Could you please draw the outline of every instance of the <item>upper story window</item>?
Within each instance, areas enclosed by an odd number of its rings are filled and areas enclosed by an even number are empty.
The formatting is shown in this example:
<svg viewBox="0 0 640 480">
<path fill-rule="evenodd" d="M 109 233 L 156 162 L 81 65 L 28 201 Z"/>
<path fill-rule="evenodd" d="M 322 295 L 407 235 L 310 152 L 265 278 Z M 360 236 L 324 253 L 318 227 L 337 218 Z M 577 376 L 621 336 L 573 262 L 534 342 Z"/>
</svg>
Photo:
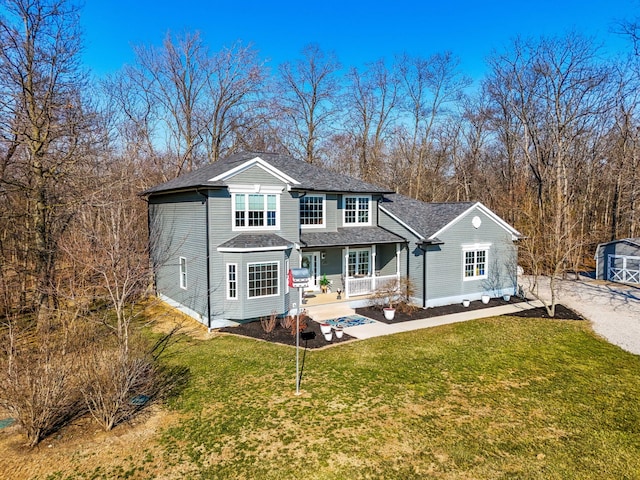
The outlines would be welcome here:
<svg viewBox="0 0 640 480">
<path fill-rule="evenodd" d="M 463 280 L 487 279 L 487 264 L 489 245 L 471 245 L 469 246 L 463 246 L 464 263 L 463 266 Z"/>
<path fill-rule="evenodd" d="M 344 226 L 357 225 L 371 225 L 371 211 L 370 213 L 371 200 L 371 196 L 344 196 Z"/>
<path fill-rule="evenodd" d="M 277 229 L 279 226 L 279 195 L 273 194 L 251 193 L 235 193 L 233 202 L 234 210 L 234 229 L 260 229 L 264 228 L 271 229 Z"/>
<path fill-rule="evenodd" d="M 321 195 L 307 195 L 300 198 L 300 224 L 302 228 L 323 227 L 325 226 L 325 196 Z"/>
</svg>

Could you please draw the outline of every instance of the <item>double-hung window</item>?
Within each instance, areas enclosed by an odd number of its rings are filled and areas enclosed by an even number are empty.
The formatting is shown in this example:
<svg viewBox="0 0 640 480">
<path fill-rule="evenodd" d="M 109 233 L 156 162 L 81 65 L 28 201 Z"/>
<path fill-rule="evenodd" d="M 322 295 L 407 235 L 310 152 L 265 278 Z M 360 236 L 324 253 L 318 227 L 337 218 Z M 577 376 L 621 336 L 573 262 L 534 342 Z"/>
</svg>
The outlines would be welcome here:
<svg viewBox="0 0 640 480">
<path fill-rule="evenodd" d="M 488 245 L 472 245 L 470 246 L 463 246 L 464 263 L 463 268 L 463 280 L 470 280 L 483 279 L 487 278 L 487 263 L 489 247 Z"/>
<path fill-rule="evenodd" d="M 248 228 L 272 228 L 274 229 L 278 227 L 278 195 L 274 194 L 246 193 L 234 193 L 234 228 L 239 229 Z"/>
<path fill-rule="evenodd" d="M 370 271 L 370 249 L 359 249 L 357 250 L 350 250 L 348 257 L 348 276 L 362 275 L 363 276 L 369 275 Z"/>
<path fill-rule="evenodd" d="M 370 210 L 371 202 L 371 198 L 367 196 L 344 196 L 344 223 L 346 226 L 355 225 L 371 225 L 371 214 Z"/>
<path fill-rule="evenodd" d="M 227 266 L 227 299 L 234 300 L 238 298 L 238 279 L 237 275 L 238 273 L 237 264 L 229 263 Z"/>
<path fill-rule="evenodd" d="M 262 263 L 251 263 L 247 264 L 248 272 L 247 278 L 248 282 L 248 297 L 252 298 L 270 296 L 275 296 L 279 294 L 279 262 L 266 262 Z"/>
<path fill-rule="evenodd" d="M 303 228 L 320 227 L 325 227 L 325 197 L 320 195 L 306 195 L 300 198 L 300 224 Z"/>
</svg>

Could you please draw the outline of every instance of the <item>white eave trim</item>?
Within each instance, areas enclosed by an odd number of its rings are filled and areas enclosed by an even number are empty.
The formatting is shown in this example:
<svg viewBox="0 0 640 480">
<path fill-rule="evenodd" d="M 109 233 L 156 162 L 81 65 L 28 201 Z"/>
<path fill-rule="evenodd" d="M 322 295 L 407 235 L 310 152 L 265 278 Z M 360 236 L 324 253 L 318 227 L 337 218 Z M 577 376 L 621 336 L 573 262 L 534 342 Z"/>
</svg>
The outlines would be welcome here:
<svg viewBox="0 0 640 480">
<path fill-rule="evenodd" d="M 229 184 L 228 189 L 229 193 L 240 193 L 244 194 L 248 193 L 273 194 L 281 194 L 284 190 L 284 186 L 273 186 L 257 184 Z"/>
<path fill-rule="evenodd" d="M 513 239 L 516 240 L 522 236 L 521 234 L 484 205 L 479 202 L 477 202 L 446 225 L 429 237 L 429 239 L 433 239 L 449 228 L 471 212 L 473 210 L 477 208 L 514 237 Z"/>
<path fill-rule="evenodd" d="M 217 176 L 210 179 L 209 182 L 224 181 L 255 166 L 258 166 L 284 183 L 296 185 L 301 185 L 298 181 L 281 171 L 277 169 L 259 157 L 254 157 L 256 158 L 247 161 Z"/>
<path fill-rule="evenodd" d="M 255 252 L 278 251 L 284 251 L 293 248 L 293 244 L 288 246 L 261 247 L 218 247 L 216 251 L 223 253 L 236 253 Z"/>
<path fill-rule="evenodd" d="M 381 205 L 379 205 L 379 209 L 383 211 L 402 226 L 408 230 L 420 240 L 422 241 L 426 240 L 425 237 L 420 234 L 410 226 L 398 217 L 386 209 Z"/>
</svg>

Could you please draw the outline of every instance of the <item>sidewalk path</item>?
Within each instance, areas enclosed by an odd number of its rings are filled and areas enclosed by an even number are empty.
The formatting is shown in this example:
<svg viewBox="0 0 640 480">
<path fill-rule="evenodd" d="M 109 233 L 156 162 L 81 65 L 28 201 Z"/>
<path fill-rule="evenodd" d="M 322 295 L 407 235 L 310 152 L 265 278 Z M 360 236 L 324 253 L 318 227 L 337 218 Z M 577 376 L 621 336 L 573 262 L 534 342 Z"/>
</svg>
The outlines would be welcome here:
<svg viewBox="0 0 640 480">
<path fill-rule="evenodd" d="M 541 306 L 541 302 L 523 302 L 515 304 L 482 309 L 441 316 L 391 324 L 376 321 L 372 323 L 344 328 L 345 333 L 357 339 L 363 339 L 432 327 L 482 318 L 512 313 Z M 355 311 L 344 304 L 336 304 L 309 308 L 309 313 L 315 321 L 322 321 L 355 314 Z"/>
</svg>

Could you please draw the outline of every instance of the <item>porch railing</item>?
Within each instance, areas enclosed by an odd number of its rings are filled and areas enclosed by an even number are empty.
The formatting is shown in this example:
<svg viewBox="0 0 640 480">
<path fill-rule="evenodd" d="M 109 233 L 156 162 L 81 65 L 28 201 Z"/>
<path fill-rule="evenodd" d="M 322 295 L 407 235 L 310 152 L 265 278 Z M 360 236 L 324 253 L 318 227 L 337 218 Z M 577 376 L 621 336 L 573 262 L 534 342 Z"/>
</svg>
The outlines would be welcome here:
<svg viewBox="0 0 640 480">
<path fill-rule="evenodd" d="M 345 293 L 347 297 L 366 295 L 375 291 L 378 287 L 386 282 L 395 280 L 398 281 L 398 275 L 387 275 L 385 276 L 379 276 L 351 277 L 347 277 L 345 285 L 346 289 Z"/>
</svg>

